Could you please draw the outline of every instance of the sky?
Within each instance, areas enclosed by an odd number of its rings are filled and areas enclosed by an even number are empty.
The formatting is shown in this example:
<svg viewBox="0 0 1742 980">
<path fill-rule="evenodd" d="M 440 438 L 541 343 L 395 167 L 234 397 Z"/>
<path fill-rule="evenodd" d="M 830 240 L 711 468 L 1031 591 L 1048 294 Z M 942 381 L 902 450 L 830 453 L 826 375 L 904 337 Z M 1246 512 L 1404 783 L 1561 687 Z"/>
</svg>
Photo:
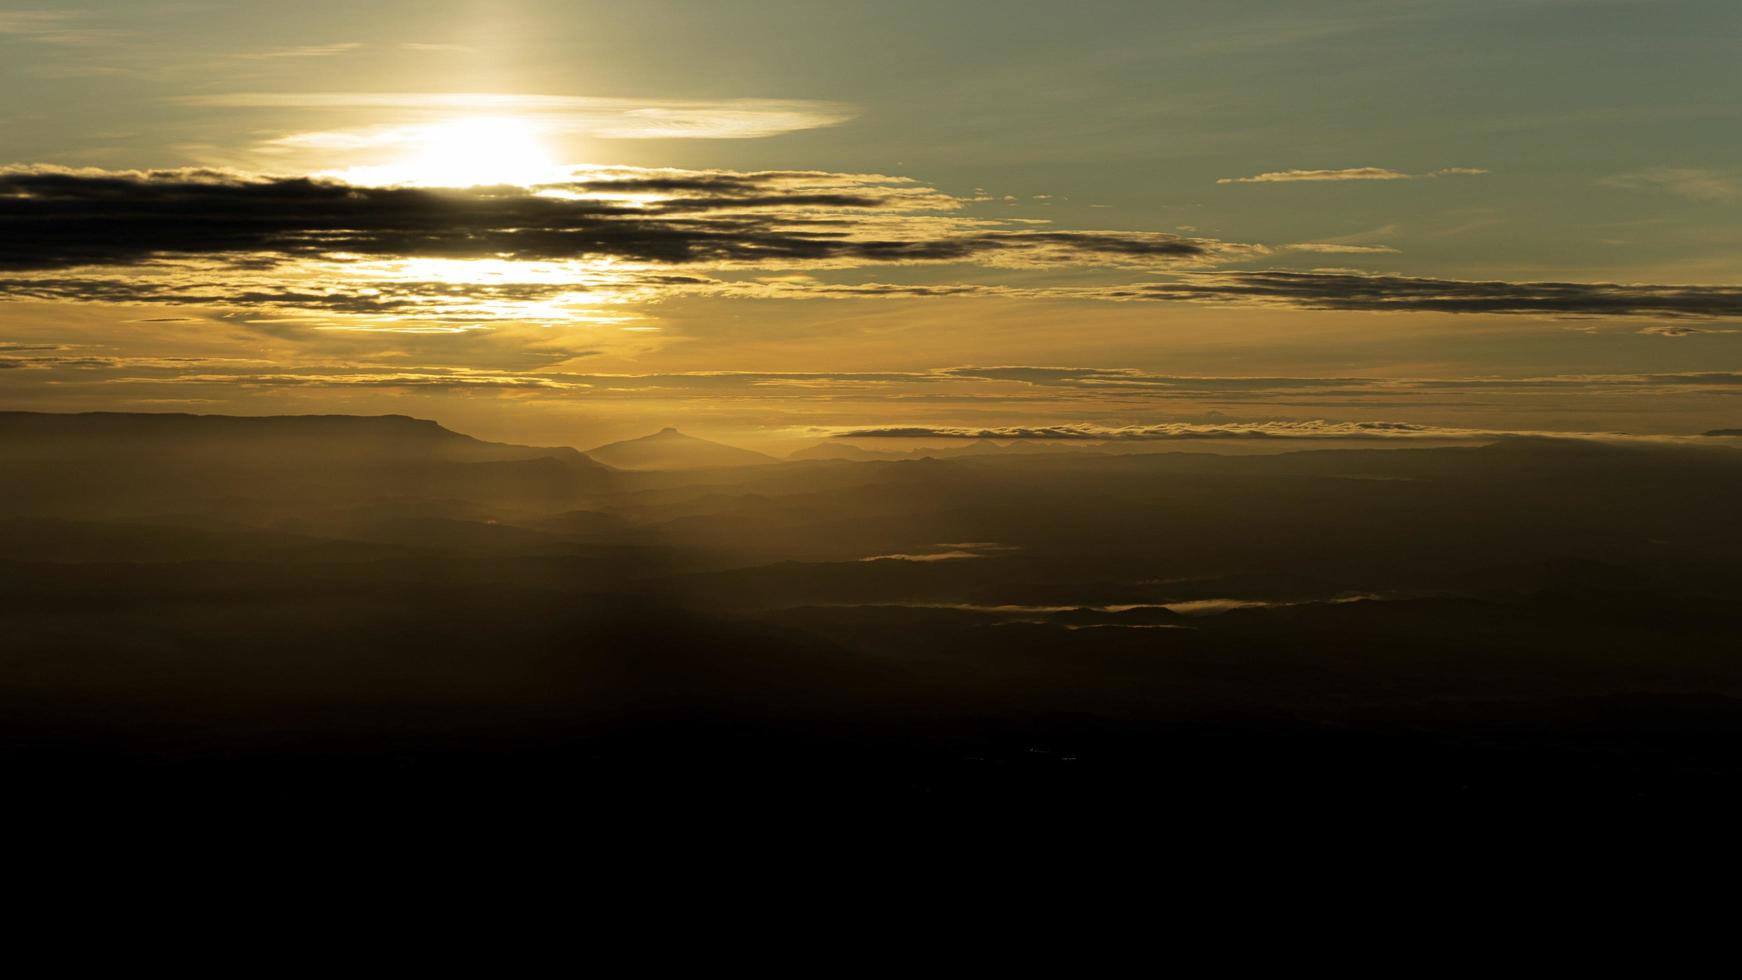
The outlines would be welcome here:
<svg viewBox="0 0 1742 980">
<path fill-rule="evenodd" d="M 128 2 L 0 3 L 0 410 L 415 414 L 485 438 L 582 447 L 672 426 L 765 449 L 795 448 L 844 433 L 885 441 L 932 436 L 1168 440 L 1232 433 L 1289 443 L 1326 437 L 1399 441 L 1471 432 L 1582 432 L 1685 437 L 1742 423 L 1742 6 L 1728 0 L 1388 0 L 1381 2 L 815 2 Z"/>
</svg>

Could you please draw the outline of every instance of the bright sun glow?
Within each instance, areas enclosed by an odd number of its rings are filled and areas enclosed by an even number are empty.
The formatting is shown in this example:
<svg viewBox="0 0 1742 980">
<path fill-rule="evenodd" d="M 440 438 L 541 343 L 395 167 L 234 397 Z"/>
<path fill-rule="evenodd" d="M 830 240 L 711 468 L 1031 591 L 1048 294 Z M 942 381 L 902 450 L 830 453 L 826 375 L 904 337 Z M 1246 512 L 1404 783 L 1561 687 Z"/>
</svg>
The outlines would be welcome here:
<svg viewBox="0 0 1742 980">
<path fill-rule="evenodd" d="M 332 174 L 355 183 L 453 187 L 499 184 L 529 185 L 561 180 L 564 172 L 542 141 L 540 127 L 528 119 L 505 116 L 459 118 L 376 131 L 368 141 L 375 148 L 391 150 L 394 154 L 382 163 L 345 168 Z"/>
</svg>

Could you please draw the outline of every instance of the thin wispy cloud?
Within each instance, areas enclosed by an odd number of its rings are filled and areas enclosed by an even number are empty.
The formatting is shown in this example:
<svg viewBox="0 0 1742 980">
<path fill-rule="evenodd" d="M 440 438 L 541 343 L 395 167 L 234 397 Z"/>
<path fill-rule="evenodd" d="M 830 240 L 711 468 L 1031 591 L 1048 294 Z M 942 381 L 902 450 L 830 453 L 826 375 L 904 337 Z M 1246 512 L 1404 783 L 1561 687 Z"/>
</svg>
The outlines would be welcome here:
<svg viewBox="0 0 1742 980">
<path fill-rule="evenodd" d="M 325 44 L 277 47 L 259 51 L 240 53 L 232 57 L 245 60 L 308 59 L 335 57 L 357 51 L 364 46 L 358 42 L 338 42 Z"/>
<path fill-rule="evenodd" d="M 408 112 L 429 116 L 484 113 L 513 114 L 537 119 L 542 128 L 606 139 L 752 139 L 838 125 L 853 119 L 859 110 L 845 103 L 815 100 L 746 99 L 696 100 L 636 99 L 509 93 L 233 93 L 179 97 L 171 101 L 187 106 L 229 108 L 345 110 L 390 112 L 401 118 Z M 403 122 L 288 135 L 281 138 L 304 141 L 380 138 Z"/>
<path fill-rule="evenodd" d="M 1602 186 L 1631 191 L 1665 193 L 1700 202 L 1734 203 L 1742 200 L 1742 173 L 1699 168 L 1665 166 L 1614 175 L 1598 181 Z"/>
<path fill-rule="evenodd" d="M 0 10 L 0 37 L 14 37 L 39 43 L 63 45 L 84 45 L 111 41 L 119 37 L 116 31 L 92 26 L 90 13 L 86 11 Z"/>
<path fill-rule="evenodd" d="M 1397 254 L 1399 250 L 1389 246 L 1362 245 L 1345 243 L 1327 242 L 1323 243 L 1298 243 L 1282 246 L 1286 251 L 1332 254 Z"/>
<path fill-rule="evenodd" d="M 1281 183 L 1357 181 L 1393 181 L 1435 178 L 1444 176 L 1479 175 L 1490 173 L 1487 169 L 1462 167 L 1447 167 L 1423 173 L 1410 173 L 1381 167 L 1358 167 L 1338 169 L 1295 169 L 1262 173 L 1243 177 L 1219 178 L 1217 184 Z"/>
</svg>

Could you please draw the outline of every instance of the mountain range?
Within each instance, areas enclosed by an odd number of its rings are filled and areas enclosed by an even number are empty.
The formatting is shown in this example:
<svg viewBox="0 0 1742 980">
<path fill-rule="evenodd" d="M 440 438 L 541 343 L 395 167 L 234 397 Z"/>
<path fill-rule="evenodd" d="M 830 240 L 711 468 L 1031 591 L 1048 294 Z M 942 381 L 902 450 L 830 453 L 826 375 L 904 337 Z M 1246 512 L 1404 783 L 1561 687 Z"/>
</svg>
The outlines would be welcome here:
<svg viewBox="0 0 1742 980">
<path fill-rule="evenodd" d="M 1323 449 L 1255 455 L 1202 452 L 974 452 L 949 458 L 771 459 L 669 430 L 595 451 L 489 443 L 410 417 L 1 414 L 0 430 L 0 757 L 76 785 L 128 758 L 154 787 L 171 772 L 245 771 L 400 773 L 410 759 L 438 785 L 469 771 L 592 793 L 642 794 L 715 773 L 722 793 L 742 794 L 748 765 L 767 774 L 754 793 L 805 798 L 823 778 L 857 797 L 982 793 L 1019 803 L 1040 786 L 1072 804 L 1099 793 L 1145 806 L 1257 790 L 1294 800 L 1327 791 L 1392 798 L 1401 785 L 1439 800 L 1564 788 L 1625 799 L 1658 784 L 1695 794 L 1742 785 L 1740 705 L 1742 453 L 1726 445 L 1630 446 L 1511 438 L 1476 447 Z"/>
</svg>

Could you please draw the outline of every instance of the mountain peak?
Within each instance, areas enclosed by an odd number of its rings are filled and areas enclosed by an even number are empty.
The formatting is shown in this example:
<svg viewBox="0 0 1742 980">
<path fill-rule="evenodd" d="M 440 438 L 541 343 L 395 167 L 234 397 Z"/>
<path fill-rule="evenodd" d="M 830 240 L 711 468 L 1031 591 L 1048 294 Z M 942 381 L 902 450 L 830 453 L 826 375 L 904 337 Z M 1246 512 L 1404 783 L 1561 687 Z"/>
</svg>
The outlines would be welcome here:
<svg viewBox="0 0 1742 980">
<path fill-rule="evenodd" d="M 612 443 L 589 450 L 587 455 L 618 469 L 637 470 L 668 470 L 722 468 L 766 464 L 776 460 L 764 454 L 704 439 L 683 433 L 673 426 L 667 426 L 652 434 Z"/>
</svg>

